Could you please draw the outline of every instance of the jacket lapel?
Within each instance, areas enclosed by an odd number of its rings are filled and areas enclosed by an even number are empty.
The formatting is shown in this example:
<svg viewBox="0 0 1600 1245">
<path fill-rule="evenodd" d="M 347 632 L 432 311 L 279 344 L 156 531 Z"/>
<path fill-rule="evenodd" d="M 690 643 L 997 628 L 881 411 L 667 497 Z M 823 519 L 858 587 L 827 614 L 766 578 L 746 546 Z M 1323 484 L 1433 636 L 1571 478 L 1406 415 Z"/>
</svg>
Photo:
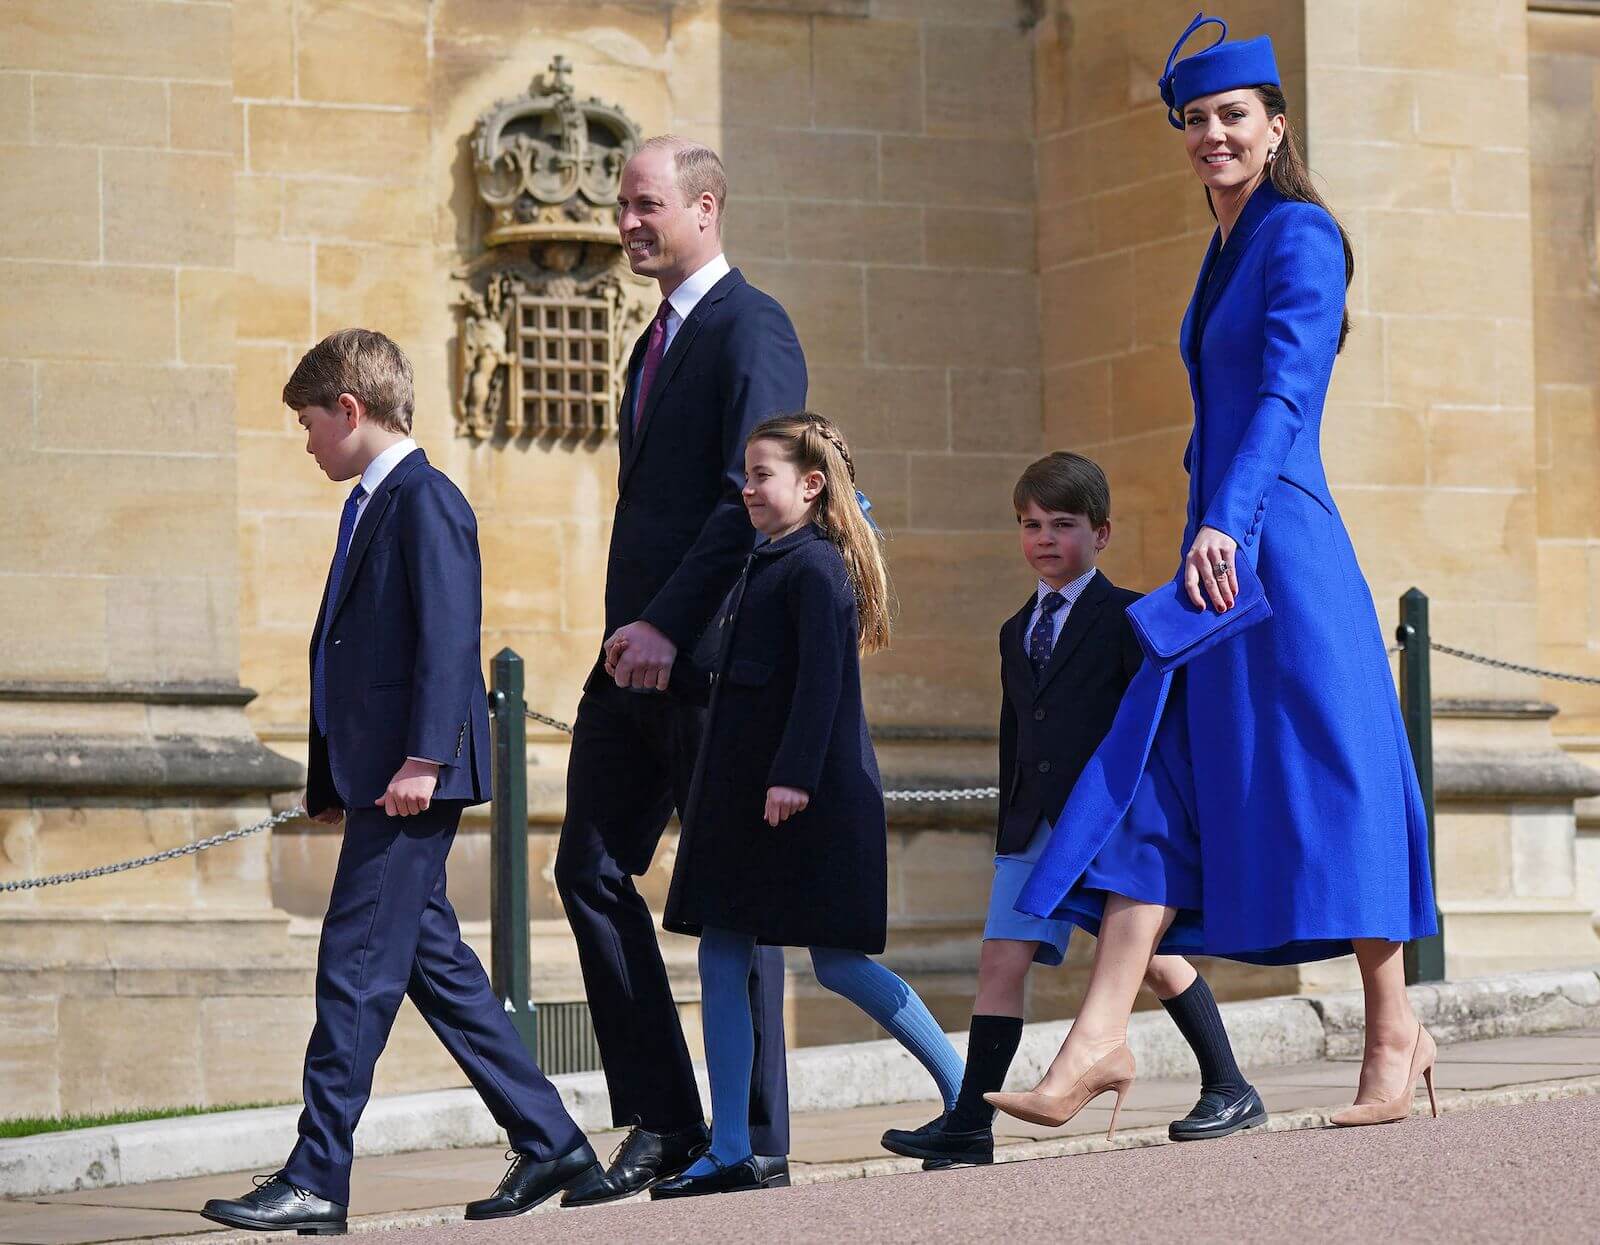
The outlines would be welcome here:
<svg viewBox="0 0 1600 1245">
<path fill-rule="evenodd" d="M 1209 278 L 1220 248 L 1219 234 L 1214 231 L 1198 275 L 1194 290 L 1183 320 L 1180 337 L 1181 352 L 1191 373 L 1198 363 L 1198 329 L 1201 318 L 1201 306 L 1206 294 Z"/>
<path fill-rule="evenodd" d="M 648 328 L 636 341 L 628 361 L 626 374 L 627 379 L 618 416 L 619 447 L 621 462 L 625 463 L 630 456 L 634 437 L 633 403 L 642 359 L 646 349 L 649 332 Z"/>
<path fill-rule="evenodd" d="M 1031 667 L 1026 650 L 1026 631 L 1029 620 L 1037 604 L 1036 593 L 1002 627 L 1002 674 L 1011 679 L 1020 698 L 1024 700 L 1031 698 L 1035 690 Z"/>
<path fill-rule="evenodd" d="M 417 467 L 427 462 L 425 452 L 419 448 L 404 458 L 390 472 L 363 510 L 352 539 L 342 572 L 337 596 L 332 604 L 329 619 L 330 625 L 349 595 L 356 573 L 397 487 Z"/>
<path fill-rule="evenodd" d="M 1036 695 L 1041 695 L 1072 655 L 1094 624 L 1110 595 L 1110 582 L 1103 573 L 1097 573 L 1070 610 L 1060 635 L 1054 647 L 1043 677 L 1038 682 Z"/>
<path fill-rule="evenodd" d="M 644 444 L 655 422 L 654 415 L 681 362 L 691 348 L 701 327 L 731 290 L 743 282 L 742 273 L 735 267 L 713 286 L 698 302 L 676 334 L 660 365 L 660 369 L 653 379 L 636 435 L 631 438 L 624 459 L 619 482 L 619 492 L 625 487 Z"/>
<path fill-rule="evenodd" d="M 1242 256 L 1249 248 L 1251 240 L 1271 210 L 1283 200 L 1269 180 L 1263 182 L 1251 195 L 1211 268 L 1208 279 L 1203 268 L 1200 310 L 1193 325 L 1191 345 L 1197 360 L 1199 342 L 1209 315 L 1236 269 Z"/>
</svg>

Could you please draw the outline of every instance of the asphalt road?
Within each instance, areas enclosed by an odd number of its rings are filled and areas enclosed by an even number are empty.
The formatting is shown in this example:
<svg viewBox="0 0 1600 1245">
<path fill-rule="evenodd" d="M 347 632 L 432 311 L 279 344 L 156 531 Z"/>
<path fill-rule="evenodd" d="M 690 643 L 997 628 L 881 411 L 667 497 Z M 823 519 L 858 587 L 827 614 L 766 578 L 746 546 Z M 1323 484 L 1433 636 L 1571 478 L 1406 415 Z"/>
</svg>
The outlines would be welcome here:
<svg viewBox="0 0 1600 1245">
<path fill-rule="evenodd" d="M 383 1241 L 452 1245 L 489 1245 L 494 1242 L 709 1242 L 1054 1241 L 1185 1242 L 1190 1241 L 1357 1242 L 1600 1242 L 1600 1096 L 1545 1103 L 1461 1111 L 1374 1128 L 1248 1134 L 1214 1143 L 1163 1146 L 936 1173 L 891 1176 L 665 1203 L 631 1204 L 503 1221 L 384 1231 Z"/>
</svg>

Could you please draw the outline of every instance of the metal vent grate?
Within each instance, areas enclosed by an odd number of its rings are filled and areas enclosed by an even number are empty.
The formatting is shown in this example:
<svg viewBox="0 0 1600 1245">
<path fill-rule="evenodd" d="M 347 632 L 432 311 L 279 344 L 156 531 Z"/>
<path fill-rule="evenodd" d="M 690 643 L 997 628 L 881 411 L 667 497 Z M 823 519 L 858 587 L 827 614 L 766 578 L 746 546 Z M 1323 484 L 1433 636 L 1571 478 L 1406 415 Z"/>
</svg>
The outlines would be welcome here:
<svg viewBox="0 0 1600 1245">
<path fill-rule="evenodd" d="M 537 1060 L 546 1075 L 597 1070 L 602 1067 L 590 1009 L 585 1001 L 537 1004 L 536 1029 Z"/>
</svg>

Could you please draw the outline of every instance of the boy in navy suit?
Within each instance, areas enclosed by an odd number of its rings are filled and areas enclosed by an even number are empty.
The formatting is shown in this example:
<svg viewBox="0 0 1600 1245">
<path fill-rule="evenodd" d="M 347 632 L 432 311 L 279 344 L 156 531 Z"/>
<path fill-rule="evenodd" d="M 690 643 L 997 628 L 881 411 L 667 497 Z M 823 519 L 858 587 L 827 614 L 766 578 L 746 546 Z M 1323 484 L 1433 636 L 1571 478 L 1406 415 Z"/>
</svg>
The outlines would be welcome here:
<svg viewBox="0 0 1600 1245">
<path fill-rule="evenodd" d="M 318 952 L 315 1025 L 307 1049 L 298 1142 L 283 1169 L 240 1199 L 212 1199 L 201 1213 L 234 1227 L 330 1234 L 345 1231 L 353 1132 L 370 1093 L 373 1071 L 403 996 L 408 996 L 463 1069 L 518 1154 L 494 1195 L 467 1206 L 467 1218 L 498 1218 L 530 1209 L 555 1193 L 600 1177 L 596 1156 L 510 1024 L 477 958 L 464 942 L 445 890 L 445 863 L 463 809 L 489 799 L 489 729 L 480 655 L 481 575 L 475 517 L 464 497 L 411 440 L 412 372 L 404 353 L 382 333 L 352 328 L 331 335 L 305 354 L 282 392 L 307 434 L 307 451 L 332 481 L 359 479 L 343 508 L 323 600 L 310 640 L 311 706 L 306 812 L 320 823 L 347 823 Z"/>
<path fill-rule="evenodd" d="M 1000 630 L 1002 705 L 999 732 L 1000 800 L 994 876 L 962 1088 L 955 1109 L 917 1130 L 888 1130 L 882 1144 L 896 1153 L 923 1158 L 925 1167 L 993 1161 L 993 1111 L 982 1095 L 1000 1090 L 1020 1042 L 1026 973 L 1033 962 L 1059 966 L 1065 957 L 1071 924 L 1018 913 L 1013 906 L 1082 770 L 1108 731 L 1124 692 L 1144 658 L 1125 610 L 1140 594 L 1115 587 L 1096 565 L 1111 536 L 1109 483 L 1099 465 L 1081 455 L 1058 451 L 1030 465 L 1016 484 L 1013 497 L 1023 555 L 1039 578 L 1035 593 Z M 1266 1122 L 1262 1101 L 1237 1068 L 1214 998 L 1204 980 L 1182 956 L 1155 956 L 1145 978 L 1194 1050 L 1202 1072 L 1202 1097 L 1188 1116 L 1168 1129 L 1173 1141 L 1218 1137 Z"/>
</svg>

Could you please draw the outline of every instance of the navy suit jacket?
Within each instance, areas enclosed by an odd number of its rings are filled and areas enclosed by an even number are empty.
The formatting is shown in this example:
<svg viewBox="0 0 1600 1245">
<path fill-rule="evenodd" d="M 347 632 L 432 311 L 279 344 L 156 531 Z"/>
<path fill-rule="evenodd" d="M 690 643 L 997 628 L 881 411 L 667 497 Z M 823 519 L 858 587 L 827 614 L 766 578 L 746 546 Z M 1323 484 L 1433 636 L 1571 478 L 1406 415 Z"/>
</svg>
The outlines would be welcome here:
<svg viewBox="0 0 1600 1245">
<path fill-rule="evenodd" d="M 771 415 L 803 409 L 807 390 L 806 364 L 794 327 L 782 307 L 732 269 L 705 294 L 678 330 L 656 373 L 637 435 L 633 427 L 634 396 L 648 334 L 642 335 L 633 349 L 621 412 L 619 490 L 608 560 L 605 599 L 605 634 L 642 618 L 663 632 L 677 647 L 671 691 L 703 695 L 704 672 L 697 677 L 689 655 L 736 579 L 756 539 L 741 498 L 745 440 L 756 425 Z M 590 680 L 608 677 L 598 664 Z"/>
<path fill-rule="evenodd" d="M 332 806 L 370 808 L 409 755 L 441 762 L 435 800 L 487 801 L 491 783 L 487 701 L 480 660 L 481 570 L 475 515 L 460 490 L 417 449 L 396 465 L 366 504 L 351 541 L 337 598 L 330 603 L 326 586 L 311 641 L 312 661 L 325 614 L 331 614 L 325 652 L 327 736 L 311 721 L 306 806 L 314 814 Z"/>
<path fill-rule="evenodd" d="M 1035 680 L 1027 653 L 1025 632 L 1036 606 L 1035 596 L 1002 626 L 1000 634 L 1002 705 L 999 731 L 1000 791 L 997 845 L 998 853 L 1021 852 L 1043 818 L 1055 822 L 1082 770 L 1109 730 L 1125 691 L 1145 658 L 1125 610 L 1140 594 L 1116 587 L 1102 571 L 1093 578 L 1069 612 L 1042 680 Z"/>
</svg>

